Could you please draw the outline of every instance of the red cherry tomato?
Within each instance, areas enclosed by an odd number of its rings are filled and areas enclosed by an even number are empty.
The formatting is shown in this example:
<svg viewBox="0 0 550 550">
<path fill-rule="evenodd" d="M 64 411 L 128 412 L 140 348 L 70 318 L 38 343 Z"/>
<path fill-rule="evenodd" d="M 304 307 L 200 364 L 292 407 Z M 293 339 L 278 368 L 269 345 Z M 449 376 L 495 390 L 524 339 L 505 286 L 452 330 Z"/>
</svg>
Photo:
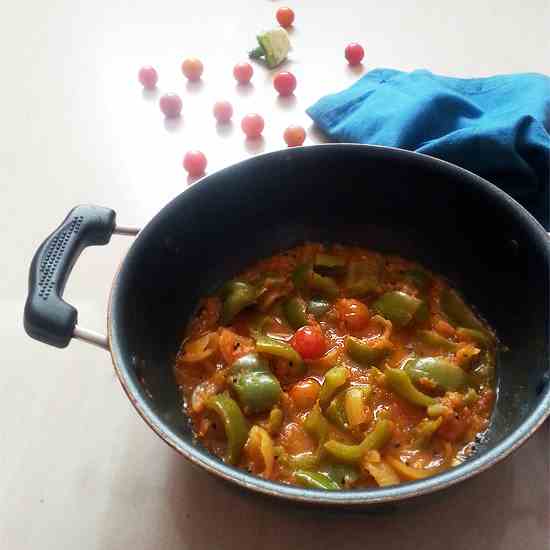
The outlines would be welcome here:
<svg viewBox="0 0 550 550">
<path fill-rule="evenodd" d="M 264 121 L 262 117 L 258 114 L 247 114 L 242 120 L 241 124 L 241 128 L 248 138 L 258 138 L 261 134 L 264 128 Z"/>
<path fill-rule="evenodd" d="M 300 355 L 304 359 L 316 359 L 321 357 L 326 351 L 326 341 L 321 329 L 317 326 L 304 326 L 296 331 L 291 341 L 292 346 Z"/>
<path fill-rule="evenodd" d="M 196 150 L 192 150 L 187 152 L 184 157 L 183 166 L 188 173 L 192 176 L 199 176 L 203 174 L 207 165 L 207 160 L 204 154 L 200 151 Z"/>
<path fill-rule="evenodd" d="M 336 309 L 340 317 L 344 322 L 348 330 L 353 331 L 359 331 L 367 326 L 370 317 L 368 307 L 363 303 L 355 299 L 339 299 L 335 305 Z"/>
<path fill-rule="evenodd" d="M 275 75 L 273 82 L 274 86 L 278 93 L 282 96 L 290 96 L 294 91 L 296 87 L 297 82 L 295 76 L 291 73 L 287 71 L 282 71 Z"/>
<path fill-rule="evenodd" d="M 201 61 L 197 58 L 188 58 L 183 61 L 181 68 L 184 75 L 191 81 L 197 81 L 200 79 L 203 72 L 203 65 Z"/>
<path fill-rule="evenodd" d="M 225 123 L 229 122 L 233 114 L 233 108 L 230 102 L 226 101 L 219 101 L 214 104 L 213 111 L 214 116 L 219 123 Z"/>
<path fill-rule="evenodd" d="M 281 27 L 286 28 L 290 27 L 294 21 L 295 15 L 292 9 L 288 7 L 282 7 L 277 10 L 276 14 L 276 18 Z"/>
<path fill-rule="evenodd" d="M 304 128 L 296 125 L 292 125 L 285 129 L 283 137 L 286 143 L 289 147 L 299 146 L 303 144 L 305 140 L 306 134 Z"/>
<path fill-rule="evenodd" d="M 241 84 L 247 84 L 251 80 L 253 73 L 253 66 L 249 63 L 245 62 L 236 64 L 233 70 L 233 74 L 235 79 Z"/>
<path fill-rule="evenodd" d="M 345 56 L 349 64 L 353 66 L 358 65 L 362 60 L 364 56 L 364 49 L 360 44 L 356 43 L 350 43 L 345 50 Z"/>
</svg>

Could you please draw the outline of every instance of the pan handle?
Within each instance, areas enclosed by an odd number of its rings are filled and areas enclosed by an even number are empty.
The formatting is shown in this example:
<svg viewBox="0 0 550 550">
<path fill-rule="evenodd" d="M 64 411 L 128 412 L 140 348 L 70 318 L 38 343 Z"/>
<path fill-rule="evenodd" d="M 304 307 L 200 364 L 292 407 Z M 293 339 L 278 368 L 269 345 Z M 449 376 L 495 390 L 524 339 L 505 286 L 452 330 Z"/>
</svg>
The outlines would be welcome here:
<svg viewBox="0 0 550 550">
<path fill-rule="evenodd" d="M 83 250 L 89 246 L 108 244 L 113 233 L 136 235 L 139 229 L 116 226 L 116 213 L 108 208 L 90 205 L 79 205 L 72 209 L 62 223 L 45 239 L 36 252 L 30 267 L 28 293 L 24 313 L 24 327 L 29 336 L 44 343 L 61 348 L 65 348 L 73 337 L 81 339 L 99 346 L 108 350 L 108 341 L 106 336 L 81 328 L 77 326 L 78 314 L 76 308 L 63 300 L 63 293 L 66 283 L 74 265 Z"/>
</svg>

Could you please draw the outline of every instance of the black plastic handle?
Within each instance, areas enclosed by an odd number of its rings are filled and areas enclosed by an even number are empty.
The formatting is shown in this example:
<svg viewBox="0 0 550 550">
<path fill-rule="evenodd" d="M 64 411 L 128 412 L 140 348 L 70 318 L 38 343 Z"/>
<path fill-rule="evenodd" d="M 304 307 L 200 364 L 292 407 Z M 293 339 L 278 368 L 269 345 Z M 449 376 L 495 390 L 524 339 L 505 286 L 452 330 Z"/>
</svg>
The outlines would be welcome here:
<svg viewBox="0 0 550 550">
<path fill-rule="evenodd" d="M 104 245 L 109 242 L 115 228 L 116 213 L 108 208 L 90 205 L 81 205 L 72 209 L 61 224 L 41 245 L 35 254 L 30 267 L 28 294 L 24 314 L 24 324 L 27 334 L 33 338 L 53 346 L 62 348 L 68 345 L 72 337 L 78 314 L 76 308 L 62 300 L 64 288 L 73 267 L 80 254 L 87 246 Z"/>
</svg>

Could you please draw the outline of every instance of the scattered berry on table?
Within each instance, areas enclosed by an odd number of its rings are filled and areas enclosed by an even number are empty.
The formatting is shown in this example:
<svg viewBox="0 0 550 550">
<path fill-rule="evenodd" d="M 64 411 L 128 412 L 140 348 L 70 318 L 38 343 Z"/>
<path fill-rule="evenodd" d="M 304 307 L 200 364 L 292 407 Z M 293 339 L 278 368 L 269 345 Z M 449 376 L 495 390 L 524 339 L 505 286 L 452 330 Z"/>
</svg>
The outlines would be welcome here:
<svg viewBox="0 0 550 550">
<path fill-rule="evenodd" d="M 200 79 L 203 72 L 203 65 L 201 61 L 197 58 L 190 57 L 184 60 L 181 67 L 183 73 L 189 81 L 197 81 Z"/>
<path fill-rule="evenodd" d="M 183 167 L 190 175 L 195 177 L 204 174 L 207 164 L 207 160 L 205 155 L 200 151 L 196 150 L 192 150 L 187 152 L 184 157 L 183 162 Z"/>
<path fill-rule="evenodd" d="M 219 101 L 214 104 L 213 111 L 214 116 L 219 123 L 225 123 L 229 122 L 233 114 L 233 108 L 230 102 L 226 101 Z"/>
<path fill-rule="evenodd" d="M 306 133 L 303 127 L 296 125 L 292 125 L 285 129 L 283 137 L 286 143 L 289 147 L 299 146 L 303 144 L 305 140 Z"/>
<path fill-rule="evenodd" d="M 349 64 L 353 66 L 360 64 L 364 56 L 364 49 L 360 44 L 356 43 L 350 43 L 345 50 L 345 56 Z"/>
<path fill-rule="evenodd" d="M 293 23 L 295 16 L 294 12 L 291 8 L 287 7 L 282 7 L 277 10 L 276 14 L 276 18 L 281 27 L 286 28 L 290 27 Z"/>
<path fill-rule="evenodd" d="M 251 114 L 247 114 L 242 120 L 241 124 L 241 128 L 248 138 L 257 138 L 261 135 L 264 128 L 264 119 L 258 114 L 253 113 Z"/>
<path fill-rule="evenodd" d="M 245 62 L 236 64 L 233 70 L 233 74 L 235 79 L 237 80 L 239 84 L 245 84 L 249 83 L 252 77 L 253 73 L 253 66 L 249 63 Z"/>
<path fill-rule="evenodd" d="M 182 106 L 182 100 L 177 94 L 169 93 L 162 96 L 159 101 L 159 105 L 161 110 L 165 116 L 169 118 L 173 118 L 179 116 L 181 112 Z"/>
<path fill-rule="evenodd" d="M 145 66 L 140 69 L 138 74 L 138 78 L 143 87 L 147 89 L 154 89 L 156 86 L 158 80 L 158 76 L 157 72 L 154 67 L 150 66 Z"/>
<path fill-rule="evenodd" d="M 282 96 L 289 96 L 293 93 L 296 88 L 297 82 L 295 76 L 291 73 L 287 71 L 283 71 L 276 74 L 273 80 L 273 84 L 278 93 Z"/>
</svg>

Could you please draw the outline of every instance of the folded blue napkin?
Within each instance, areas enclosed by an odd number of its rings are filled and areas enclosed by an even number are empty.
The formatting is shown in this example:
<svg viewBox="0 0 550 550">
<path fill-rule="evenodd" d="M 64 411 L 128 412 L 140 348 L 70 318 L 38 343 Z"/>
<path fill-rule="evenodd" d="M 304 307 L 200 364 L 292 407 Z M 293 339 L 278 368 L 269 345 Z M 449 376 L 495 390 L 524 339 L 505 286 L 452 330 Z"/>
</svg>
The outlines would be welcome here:
<svg viewBox="0 0 550 550">
<path fill-rule="evenodd" d="M 525 206 L 548 228 L 549 221 L 550 105 L 550 78 L 541 74 L 531 73 L 495 76 L 486 78 L 461 79 L 435 75 L 427 70 L 417 70 L 409 73 L 381 68 L 369 72 L 348 89 L 322 98 L 306 111 L 314 121 L 333 141 L 377 144 L 413 150 L 447 160 L 480 175 L 505 190 Z"/>
</svg>

